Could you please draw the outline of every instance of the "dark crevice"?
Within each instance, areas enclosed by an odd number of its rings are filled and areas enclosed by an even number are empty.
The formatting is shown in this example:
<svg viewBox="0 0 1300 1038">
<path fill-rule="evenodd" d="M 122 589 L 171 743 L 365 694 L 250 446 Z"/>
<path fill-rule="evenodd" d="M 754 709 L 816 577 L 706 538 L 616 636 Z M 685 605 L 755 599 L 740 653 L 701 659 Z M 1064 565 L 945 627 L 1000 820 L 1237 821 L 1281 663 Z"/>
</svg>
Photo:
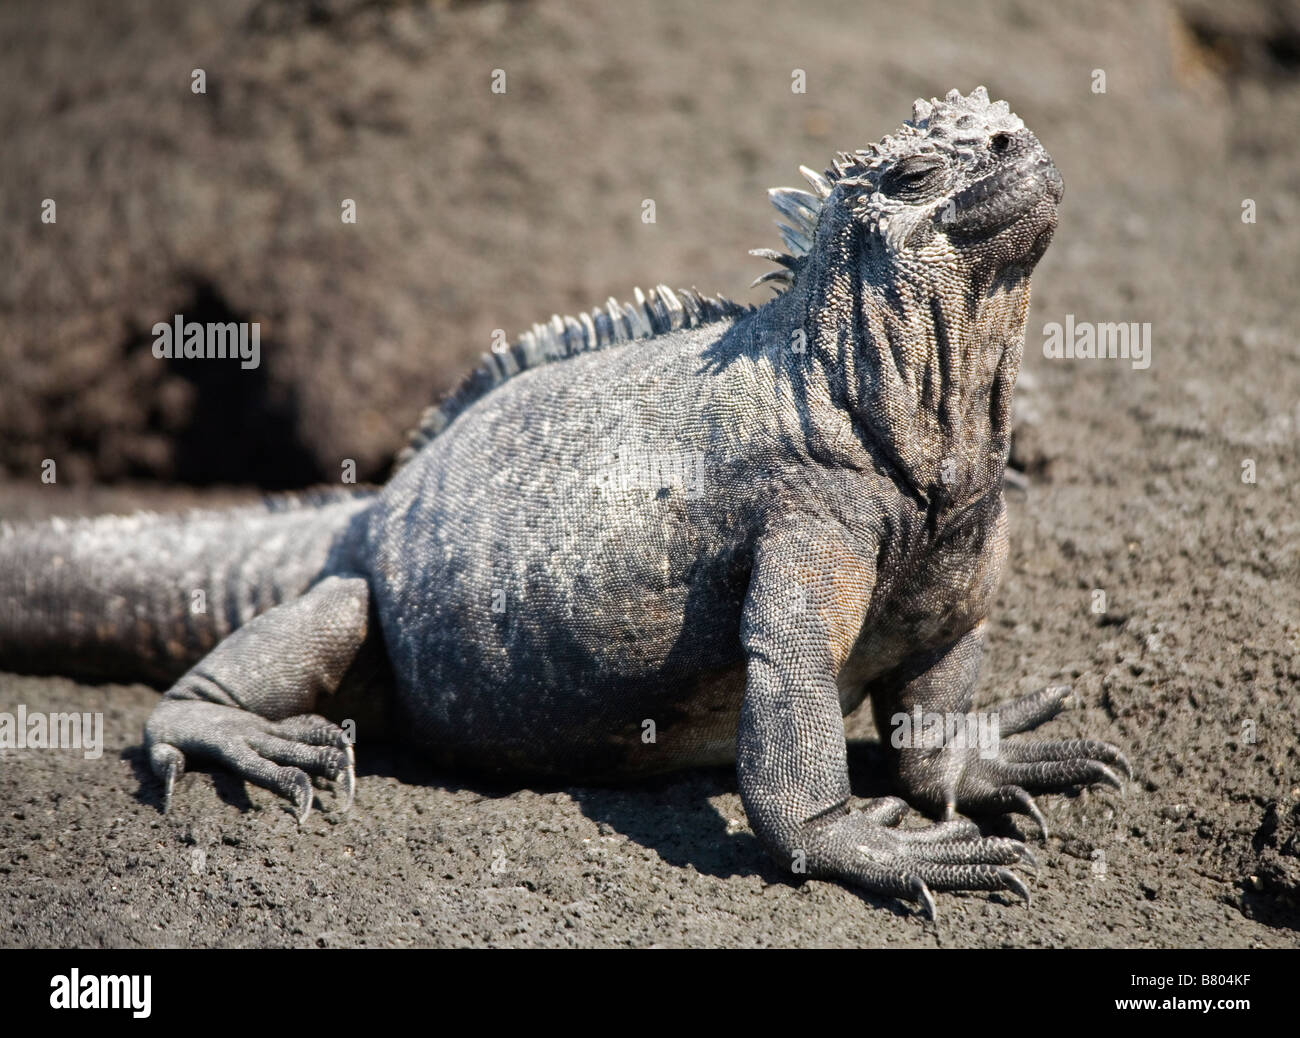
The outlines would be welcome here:
<svg viewBox="0 0 1300 1038">
<path fill-rule="evenodd" d="M 295 389 L 275 381 L 270 374 L 278 350 L 275 341 L 261 338 L 259 366 L 245 369 L 237 358 L 160 359 L 150 356 L 150 363 L 167 366 L 165 373 L 152 386 L 159 391 L 168 379 L 181 379 L 192 387 L 192 398 L 179 416 L 168 412 L 161 403 L 161 391 L 147 407 L 145 430 L 170 442 L 173 455 L 167 472 L 138 461 L 130 465 L 128 477 L 145 480 L 160 479 L 194 485 L 251 484 L 270 490 L 294 489 L 324 482 L 325 472 L 299 435 L 300 410 Z M 216 285 L 201 275 L 188 276 L 191 294 L 178 311 L 187 323 L 251 323 L 251 315 L 234 310 Z M 124 354 L 151 353 L 156 338 L 151 330 L 132 335 L 122 345 Z M 158 315 L 159 321 L 171 321 L 172 313 Z"/>
<path fill-rule="evenodd" d="M 1276 2 L 1265 6 L 1263 16 L 1234 24 L 1216 8 L 1185 8 L 1180 11 L 1181 18 L 1207 65 L 1228 81 L 1249 80 L 1273 81 L 1300 77 L 1300 17 L 1291 6 Z"/>
<path fill-rule="evenodd" d="M 253 33 L 285 34 L 304 29 L 324 30 L 342 35 L 355 29 L 358 22 L 368 18 L 383 20 L 402 7 L 424 12 L 436 12 L 441 10 L 475 6 L 483 0 L 259 0 L 250 10 L 245 20 L 248 29 Z"/>
</svg>

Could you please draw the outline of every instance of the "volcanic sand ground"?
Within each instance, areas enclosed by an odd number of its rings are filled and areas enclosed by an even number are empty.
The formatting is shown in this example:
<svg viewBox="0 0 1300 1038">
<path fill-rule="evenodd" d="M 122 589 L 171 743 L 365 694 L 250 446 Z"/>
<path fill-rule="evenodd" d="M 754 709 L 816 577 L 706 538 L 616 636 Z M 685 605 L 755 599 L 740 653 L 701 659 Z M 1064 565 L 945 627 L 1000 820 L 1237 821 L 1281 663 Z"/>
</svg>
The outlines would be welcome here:
<svg viewBox="0 0 1300 1038">
<path fill-rule="evenodd" d="M 262 58 L 268 79 L 300 61 L 321 103 L 363 73 L 389 78 L 399 124 L 356 147 L 371 190 L 414 154 L 495 152 L 429 181 L 410 259 L 392 227 L 384 262 L 410 265 L 394 296 L 422 285 L 423 307 L 395 307 L 394 322 L 423 321 L 424 351 L 371 396 L 366 382 L 321 390 L 318 405 L 346 435 L 350 405 L 415 417 L 420 396 L 449 384 L 499 327 L 511 328 L 661 280 L 757 301 L 743 286 L 761 269 L 744 249 L 776 243 L 762 191 L 896 126 L 915 96 L 982 84 L 1009 101 L 1052 153 L 1067 183 L 1057 238 L 1036 273 L 1024 369 L 1033 385 L 1018 453 L 1031 470 L 1029 491 L 1009 494 L 1011 557 L 990 623 L 991 647 L 977 705 L 1061 681 L 1073 684 L 1080 704 L 1050 724 L 1050 735 L 1104 738 L 1124 747 L 1136 769 L 1125 796 L 1103 789 L 1039 798 L 1052 832 L 1045 844 L 1023 818 L 991 822 L 989 832 L 1026 833 L 1040 861 L 1029 908 L 1004 895 L 940 894 L 937 928 L 911 906 L 823 882 L 789 883 L 766 858 L 746 823 L 730 770 L 700 771 L 627 788 L 487 787 L 433 771 L 397 747 L 360 745 L 356 805 L 340 815 L 328 790 L 304 826 L 270 793 L 217 772 L 187 773 L 166 816 L 140 748 L 156 689 L 0 674 L 0 710 L 102 711 L 106 747 L 97 761 L 68 751 L 0 751 L 0 943 L 19 946 L 798 945 L 983 946 L 1295 946 L 1300 925 L 1300 564 L 1296 553 L 1300 354 L 1293 325 L 1300 187 L 1294 164 L 1300 97 L 1293 71 L 1265 63 L 1259 9 L 1218 27 L 1198 7 L 1068 5 L 1050 19 L 1028 3 L 912 4 L 898 17 L 873 16 L 858 3 L 740 12 L 735 5 L 645 4 L 618 11 L 589 4 L 454 6 L 434 14 L 323 4 L 338 16 L 317 26 L 287 16 Z M 142 3 L 110 29 L 78 36 L 90 57 L 61 61 L 70 42 L 28 7 L 11 43 L 45 63 L 37 94 L 89 70 L 170 52 L 189 70 L 187 46 L 248 24 L 239 4 L 166 22 L 168 51 Z M 30 469 L 0 485 L 0 516 L 11 519 L 236 500 L 251 490 L 170 488 L 153 483 L 42 486 Z M 1151 365 L 1044 357 L 1044 324 L 1075 321 L 1150 323 Z M 509 68 L 519 99 L 493 123 L 483 107 L 411 102 L 421 61 L 444 83 Z M 847 719 L 855 794 L 891 792 L 867 710 Z M 4 323 L 22 338 L 33 310 L 10 297 Z M 159 133 L 213 133 L 161 112 Z M 407 48 L 393 69 L 373 59 L 386 46 Z M 51 343 L 33 363 L 96 339 Z M 656 198 L 657 223 L 640 223 L 642 198 Z M 808 94 L 790 93 L 794 67 L 806 69 Z M 323 295 L 294 300 L 307 320 Z M 1106 93 L 1093 92 L 1094 68 L 1106 70 Z M 1242 222 L 1243 199 L 1255 201 L 1256 223 Z"/>
</svg>

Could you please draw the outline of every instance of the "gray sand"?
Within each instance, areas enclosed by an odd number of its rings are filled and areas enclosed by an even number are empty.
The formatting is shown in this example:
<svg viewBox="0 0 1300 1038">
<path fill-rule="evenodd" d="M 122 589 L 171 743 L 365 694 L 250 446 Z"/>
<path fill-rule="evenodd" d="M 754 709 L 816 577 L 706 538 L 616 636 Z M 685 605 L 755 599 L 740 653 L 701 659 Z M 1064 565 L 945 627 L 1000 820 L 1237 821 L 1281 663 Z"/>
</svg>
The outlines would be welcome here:
<svg viewBox="0 0 1300 1038">
<path fill-rule="evenodd" d="M 1300 566 L 1297 513 L 1300 353 L 1294 328 L 1300 192 L 1295 163 L 1300 77 L 1270 40 L 1283 30 L 1252 3 L 1215 22 L 1200 6 L 1068 4 L 1051 19 L 1033 3 L 908 4 L 887 20 L 852 2 L 821 6 L 592 3 L 438 6 L 435 13 L 326 2 L 333 19 L 308 25 L 290 4 L 122 4 L 92 30 L 52 4 L 4 4 L 0 264 L 18 273 L 1 284 L 0 516 L 7 519 L 235 500 L 252 491 L 165 489 L 185 477 L 272 485 L 335 477 L 345 456 L 375 477 L 426 399 L 450 385 L 493 334 L 662 280 L 757 301 L 743 286 L 766 267 L 744 250 L 777 243 L 763 191 L 895 127 L 915 96 L 983 84 L 1010 102 L 1052 153 L 1067 183 L 1059 231 L 1036 275 L 1025 366 L 1034 387 L 1017 453 L 1032 473 L 1029 493 L 1010 495 L 1012 553 L 996 608 L 980 704 L 1067 680 L 1081 700 L 1050 732 L 1111 740 L 1127 750 L 1137 773 L 1124 798 L 1103 790 L 1039 799 L 1053 832 L 1045 845 L 1022 819 L 992 823 L 991 832 L 1026 832 L 1041 862 L 1029 908 L 1001 895 L 940 895 L 937 929 L 911 907 L 825 883 L 784 881 L 751 836 L 729 771 L 696 772 L 634 788 L 488 788 L 431 771 L 403 750 L 360 744 L 357 804 L 341 816 L 329 790 L 303 827 L 273 795 L 219 773 L 188 773 L 166 817 L 139 745 L 157 690 L 0 674 L 0 709 L 102 711 L 106 748 L 96 761 L 68 751 L 0 752 L 0 944 L 16 946 L 399 946 L 520 945 L 1295 946 L 1300 925 Z M 272 326 L 259 383 L 197 384 L 160 368 L 133 336 L 191 302 L 196 270 L 228 309 Z M 1150 323 L 1152 363 L 1045 358 L 1043 326 L 1075 321 Z M 890 792 L 867 711 L 848 719 L 856 794 Z M 357 197 L 361 216 L 349 239 L 337 224 L 338 198 Z M 205 66 L 218 97 L 189 94 L 189 69 Z M 34 217 L 46 194 L 60 199 L 57 233 Z M 57 487 L 38 482 L 43 457 L 66 459 Z M 494 67 L 510 75 L 506 96 L 487 91 Z M 791 69 L 807 70 L 808 93 L 791 94 Z M 657 223 L 641 224 L 642 199 L 656 199 Z"/>
</svg>

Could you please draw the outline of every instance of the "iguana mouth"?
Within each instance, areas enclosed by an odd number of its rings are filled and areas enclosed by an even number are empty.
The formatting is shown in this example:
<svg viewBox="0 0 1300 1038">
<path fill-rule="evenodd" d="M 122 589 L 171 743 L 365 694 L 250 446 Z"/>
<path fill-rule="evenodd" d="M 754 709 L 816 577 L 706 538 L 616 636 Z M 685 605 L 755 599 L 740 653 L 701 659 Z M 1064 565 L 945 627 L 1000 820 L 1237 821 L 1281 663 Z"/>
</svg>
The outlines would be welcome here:
<svg viewBox="0 0 1300 1038">
<path fill-rule="evenodd" d="M 1049 198 L 1053 211 L 1063 196 L 1063 180 L 1049 156 L 1042 154 L 1029 159 L 1002 165 L 952 196 L 950 206 L 940 210 L 939 216 L 946 231 L 968 237 L 981 237 L 999 232 L 1017 221 Z"/>
</svg>

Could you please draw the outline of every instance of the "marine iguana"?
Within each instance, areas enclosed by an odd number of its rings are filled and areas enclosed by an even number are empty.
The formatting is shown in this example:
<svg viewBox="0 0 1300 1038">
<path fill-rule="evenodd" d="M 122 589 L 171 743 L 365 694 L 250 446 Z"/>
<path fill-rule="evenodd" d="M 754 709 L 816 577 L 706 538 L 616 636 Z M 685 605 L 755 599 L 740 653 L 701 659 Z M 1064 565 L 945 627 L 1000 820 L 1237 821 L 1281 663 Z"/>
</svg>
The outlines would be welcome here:
<svg viewBox="0 0 1300 1038">
<path fill-rule="evenodd" d="M 427 412 L 393 476 L 382 489 L 279 498 L 262 507 L 186 515 L 110 517 L 7 528 L 0 540 L 0 666 L 173 681 L 144 728 L 148 757 L 170 803 L 187 757 L 209 757 L 310 811 L 313 774 L 338 781 L 345 805 L 353 799 L 353 751 L 340 719 L 356 716 L 347 692 L 377 666 L 385 670 L 387 720 L 400 736 L 448 767 L 602 780 L 733 760 L 751 828 L 782 867 L 921 902 L 934 915 L 933 890 L 1028 890 L 1010 866 L 1030 857 L 1022 841 L 987 837 L 961 813 L 1038 812 L 1030 794 L 1118 780 L 1129 766 L 1115 746 L 1090 740 L 1000 742 L 995 751 L 953 737 L 896 739 L 898 718 L 970 712 L 993 594 L 1008 550 L 1002 487 L 1032 271 L 1053 236 L 1063 183 L 1050 157 L 1017 116 L 983 89 L 915 103 L 911 120 L 873 146 L 840 155 L 823 174 L 802 169 L 813 190 L 773 189 L 787 251 L 755 250 L 779 267 L 762 278 L 779 291 L 759 308 L 667 288 L 537 327 L 485 362 L 445 403 Z M 899 827 L 908 804 L 894 796 L 853 806 L 842 718 L 868 698 L 905 800 L 942 820 L 926 828 Z M 1033 728 L 1062 708 L 1065 692 L 1052 688 L 1003 703 L 993 715 L 1003 736 Z"/>
</svg>

